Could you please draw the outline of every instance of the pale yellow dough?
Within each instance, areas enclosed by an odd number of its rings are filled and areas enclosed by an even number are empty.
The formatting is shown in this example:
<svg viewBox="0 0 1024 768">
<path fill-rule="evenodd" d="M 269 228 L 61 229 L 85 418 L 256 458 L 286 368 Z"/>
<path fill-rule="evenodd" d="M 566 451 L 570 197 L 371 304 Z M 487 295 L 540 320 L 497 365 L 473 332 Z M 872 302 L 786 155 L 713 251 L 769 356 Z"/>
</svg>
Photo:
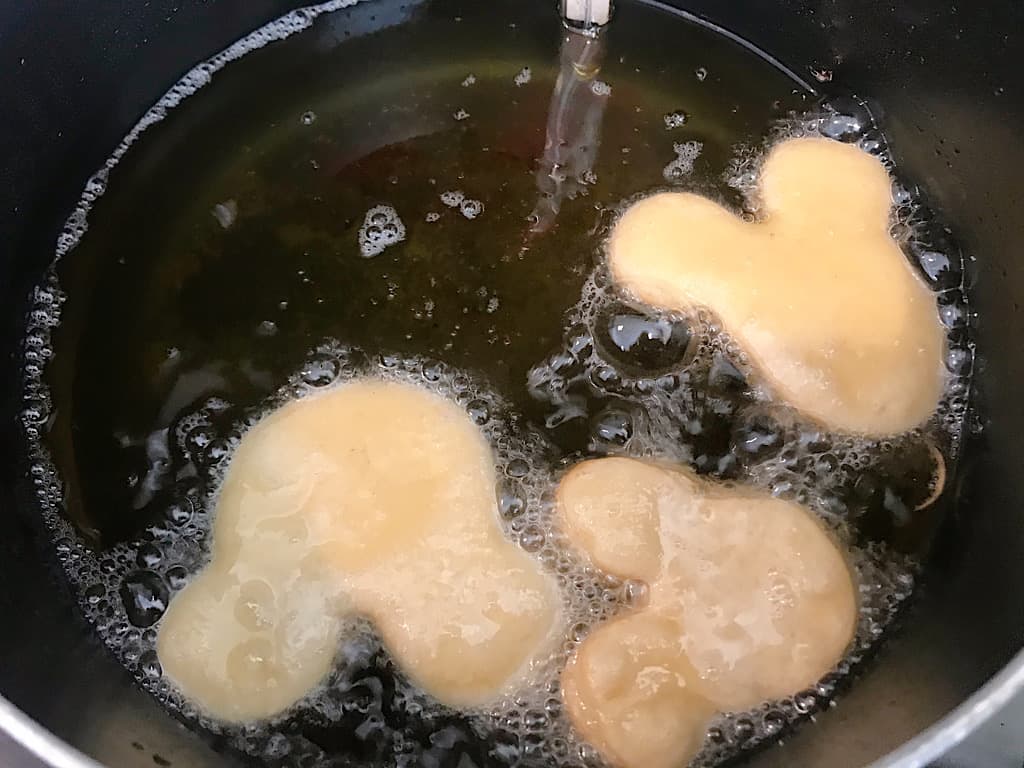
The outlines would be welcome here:
<svg viewBox="0 0 1024 768">
<path fill-rule="evenodd" d="M 158 655 L 165 672 L 184 694 L 212 715 L 229 721 L 248 721 L 276 715 L 312 690 L 331 669 L 345 617 L 370 617 L 399 665 L 420 686 L 446 704 L 463 708 L 487 703 L 530 677 L 532 668 L 554 640 L 560 607 L 556 585 L 528 555 L 504 537 L 497 518 L 493 453 L 484 437 L 461 408 L 441 397 L 409 384 L 362 380 L 285 405 L 250 430 L 237 448 L 219 495 L 214 526 L 212 563 L 172 601 L 158 633 Z"/>
<path fill-rule="evenodd" d="M 620 577 L 643 580 L 648 586 L 648 601 L 632 613 L 597 628 L 584 641 L 562 678 L 566 706 L 575 727 L 619 768 L 658 768 L 682 765 L 700 747 L 707 724 L 715 712 L 739 711 L 798 692 L 816 682 L 840 661 L 852 639 L 858 615 L 855 585 L 844 555 L 813 516 L 798 505 L 758 493 L 710 486 L 683 469 L 623 458 L 610 458 L 579 463 L 558 486 L 559 519 L 570 540 L 585 551 L 599 568 Z"/>
<path fill-rule="evenodd" d="M 833 428 L 870 435 L 896 434 L 918 426 L 935 410 L 944 385 L 944 337 L 935 297 L 917 275 L 889 233 L 892 182 L 880 161 L 851 145 L 822 138 L 801 138 L 781 142 L 769 153 L 760 174 L 762 220 L 750 224 L 709 199 L 690 193 L 658 193 L 631 206 L 615 226 L 607 250 L 614 280 L 640 300 L 660 308 L 683 311 L 698 305 L 709 307 L 744 348 L 779 398 Z"/>
</svg>

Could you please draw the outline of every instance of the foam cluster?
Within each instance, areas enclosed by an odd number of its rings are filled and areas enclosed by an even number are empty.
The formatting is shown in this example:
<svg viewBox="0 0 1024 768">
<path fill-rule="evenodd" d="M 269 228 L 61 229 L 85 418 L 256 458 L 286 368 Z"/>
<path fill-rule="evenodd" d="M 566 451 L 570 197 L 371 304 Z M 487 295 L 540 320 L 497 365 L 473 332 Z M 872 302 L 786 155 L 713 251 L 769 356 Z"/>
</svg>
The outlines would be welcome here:
<svg viewBox="0 0 1024 768">
<path fill-rule="evenodd" d="M 404 240 L 406 236 L 406 229 L 396 210 L 390 205 L 379 205 L 371 208 L 366 214 L 358 235 L 358 242 L 361 255 L 365 258 L 371 258 L 380 255 L 388 248 Z"/>
</svg>

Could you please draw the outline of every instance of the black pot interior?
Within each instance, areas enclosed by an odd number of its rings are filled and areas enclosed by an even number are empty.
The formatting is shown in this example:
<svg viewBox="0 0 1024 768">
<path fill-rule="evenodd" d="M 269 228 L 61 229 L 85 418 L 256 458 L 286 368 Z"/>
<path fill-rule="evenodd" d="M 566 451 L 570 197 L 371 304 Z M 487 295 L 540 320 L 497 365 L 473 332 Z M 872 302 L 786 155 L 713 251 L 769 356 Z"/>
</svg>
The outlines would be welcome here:
<svg viewBox="0 0 1024 768">
<path fill-rule="evenodd" d="M 932 207 L 948 222 L 968 258 L 970 297 L 977 319 L 978 366 L 975 421 L 956 488 L 958 502 L 935 548 L 924 585 L 898 632 L 833 710 L 786 740 L 785 746 L 754 756 L 754 765 L 863 765 L 878 759 L 948 713 L 1008 662 L 1024 641 L 1024 534 L 1019 512 L 1024 493 L 1024 461 L 1019 449 L 1024 420 L 1016 386 L 1024 377 L 1024 267 L 1018 264 L 1017 247 L 1024 238 L 1020 176 L 1024 155 L 1017 128 L 1024 119 L 1024 86 L 1016 70 L 1024 45 L 1014 31 L 1024 27 L 1024 6 L 1012 0 L 989 0 L 971 8 L 918 0 L 898 4 L 825 0 L 721 3 L 677 0 L 667 4 L 684 8 L 752 42 L 807 79 L 816 71 L 825 91 L 833 86 L 868 98 L 888 136 L 902 173 L 922 186 Z M 29 292 L 51 260 L 55 238 L 87 179 L 149 105 L 191 65 L 300 3 L 271 1 L 165 2 L 56 6 L 52 3 L 6 4 L 0 11 L 0 34 L 8 59 L 0 89 L 8 112 L 0 127 L 0 226 L 6 245 L 0 255 L 0 349 L 9 370 L 0 383 L 0 505 L 4 533 L 0 549 L 0 693 L 69 743 L 111 766 L 151 766 L 155 760 L 197 767 L 232 763 L 161 710 L 112 659 L 77 616 L 67 588 L 42 558 L 41 532 L 28 492 L 18 430 L 20 347 Z"/>
</svg>

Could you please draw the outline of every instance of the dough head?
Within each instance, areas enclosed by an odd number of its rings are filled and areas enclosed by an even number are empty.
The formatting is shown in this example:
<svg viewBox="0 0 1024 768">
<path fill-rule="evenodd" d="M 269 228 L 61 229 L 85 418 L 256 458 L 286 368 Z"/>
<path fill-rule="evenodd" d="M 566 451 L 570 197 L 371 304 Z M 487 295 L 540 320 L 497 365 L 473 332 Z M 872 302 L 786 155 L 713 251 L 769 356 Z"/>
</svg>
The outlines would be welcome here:
<svg viewBox="0 0 1024 768">
<path fill-rule="evenodd" d="M 945 383 L 942 359 L 946 341 L 934 297 L 888 232 L 892 184 L 880 161 L 853 146 L 820 137 L 782 141 L 767 157 L 760 175 L 763 220 L 748 223 L 706 198 L 690 193 L 659 193 L 634 204 L 617 222 L 607 246 L 613 279 L 634 297 L 662 309 L 684 312 L 698 305 L 710 308 L 743 347 L 778 398 L 837 430 L 876 436 L 896 434 L 919 426 L 935 411 Z"/>
<path fill-rule="evenodd" d="M 231 721 L 247 721 L 276 715 L 311 691 L 330 671 L 346 617 L 370 617 L 403 672 L 443 703 L 460 707 L 485 705 L 530 676 L 532 666 L 553 641 L 560 608 L 555 584 L 526 553 L 505 538 L 498 523 L 491 447 L 463 409 L 437 395 L 408 384 L 362 380 L 285 405 L 248 431 L 236 450 L 217 501 L 211 564 L 172 601 L 159 629 L 158 652 L 163 669 L 184 694 L 214 716 Z"/>
<path fill-rule="evenodd" d="M 700 748 L 706 726 L 715 712 L 741 711 L 794 694 L 818 681 L 842 659 L 854 635 L 858 612 L 854 580 L 841 551 L 814 517 L 796 504 L 753 492 L 711 486 L 683 469 L 626 458 L 610 458 L 583 462 L 569 471 L 560 484 L 557 498 L 561 524 L 572 541 L 591 556 L 595 565 L 621 578 L 641 579 L 648 584 L 649 600 L 630 614 L 598 627 L 585 639 L 563 677 L 563 690 L 574 725 L 620 768 L 640 768 L 661 763 L 638 757 L 657 742 L 656 754 L 672 755 L 673 764 L 681 765 Z M 660 723 L 649 733 L 647 723 Z"/>
</svg>

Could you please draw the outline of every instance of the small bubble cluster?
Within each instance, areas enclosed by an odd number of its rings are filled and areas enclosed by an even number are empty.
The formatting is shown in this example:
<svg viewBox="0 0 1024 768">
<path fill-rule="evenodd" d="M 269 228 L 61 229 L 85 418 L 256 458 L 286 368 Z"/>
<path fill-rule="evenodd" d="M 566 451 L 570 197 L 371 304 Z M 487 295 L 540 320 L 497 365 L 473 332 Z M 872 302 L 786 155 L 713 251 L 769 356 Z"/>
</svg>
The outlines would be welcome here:
<svg viewBox="0 0 1024 768">
<path fill-rule="evenodd" d="M 358 238 L 360 253 L 364 258 L 371 258 L 380 255 L 388 248 L 404 240 L 406 236 L 406 229 L 397 212 L 394 208 L 388 205 L 379 205 L 373 207 L 367 212 L 362 226 L 359 231 Z"/>
<path fill-rule="evenodd" d="M 465 193 L 460 190 L 450 190 L 441 193 L 439 197 L 441 203 L 448 208 L 457 209 L 462 216 L 468 220 L 476 219 L 484 212 L 485 207 L 482 201 L 466 197 Z M 440 219 L 440 214 L 431 213 L 427 215 L 427 222 L 435 222 Z"/>
<path fill-rule="evenodd" d="M 689 175 L 693 170 L 695 161 L 699 156 L 704 146 L 700 141 L 675 142 L 673 146 L 676 158 L 666 165 L 663 171 L 663 176 L 667 182 L 679 182 Z"/>
<path fill-rule="evenodd" d="M 688 122 L 688 114 L 682 110 L 675 110 L 675 111 L 665 114 L 663 118 L 666 130 L 674 130 L 682 127 Z"/>
<path fill-rule="evenodd" d="M 441 192 L 440 201 L 446 206 L 452 208 L 459 207 L 465 199 L 465 196 L 463 192 L 459 190 Z"/>
<path fill-rule="evenodd" d="M 532 78 L 532 72 L 530 67 L 524 66 L 515 76 L 513 80 L 515 87 L 521 87 L 529 83 Z"/>
<path fill-rule="evenodd" d="M 483 213 L 484 209 L 483 203 L 478 200 L 466 199 L 461 202 L 459 207 L 462 215 L 469 220 L 473 220 Z"/>
<path fill-rule="evenodd" d="M 594 80 L 591 84 L 591 90 L 594 95 L 601 97 L 607 97 L 611 95 L 612 91 L 612 87 L 606 82 L 599 80 Z"/>
</svg>

